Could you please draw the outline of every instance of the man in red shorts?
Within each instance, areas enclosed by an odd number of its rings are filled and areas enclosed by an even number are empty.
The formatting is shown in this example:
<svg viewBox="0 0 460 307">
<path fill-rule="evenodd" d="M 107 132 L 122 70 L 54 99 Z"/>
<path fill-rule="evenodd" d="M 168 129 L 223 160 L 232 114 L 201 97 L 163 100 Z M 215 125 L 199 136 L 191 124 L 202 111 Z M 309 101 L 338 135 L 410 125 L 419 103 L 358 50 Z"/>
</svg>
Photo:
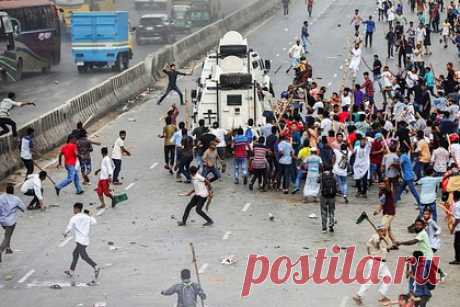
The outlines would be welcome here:
<svg viewBox="0 0 460 307">
<path fill-rule="evenodd" d="M 115 207 L 116 203 L 112 194 L 110 190 L 110 184 L 112 180 L 114 168 L 113 167 L 112 161 L 108 155 L 108 151 L 107 147 L 101 148 L 101 153 L 103 158 L 101 164 L 101 168 L 95 172 L 97 176 L 99 173 L 99 179 L 96 191 L 98 195 L 101 205 L 96 209 L 101 209 L 105 208 L 105 204 L 104 195 L 112 200 L 112 207 Z"/>
</svg>

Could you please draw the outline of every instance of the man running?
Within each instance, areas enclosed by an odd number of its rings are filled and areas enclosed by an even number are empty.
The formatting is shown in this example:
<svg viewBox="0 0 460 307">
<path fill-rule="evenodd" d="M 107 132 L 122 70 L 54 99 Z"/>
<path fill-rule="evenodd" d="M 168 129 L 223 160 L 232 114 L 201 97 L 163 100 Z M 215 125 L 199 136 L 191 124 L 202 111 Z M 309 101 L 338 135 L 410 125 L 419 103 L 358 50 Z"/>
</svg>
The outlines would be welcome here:
<svg viewBox="0 0 460 307">
<path fill-rule="evenodd" d="M 311 16 L 312 18 L 312 13 L 314 2 L 314 0 L 306 0 L 307 4 L 307 10 L 310 18 Z"/>
<path fill-rule="evenodd" d="M 13 137 L 17 137 L 17 133 L 16 124 L 10 117 L 10 112 L 14 107 L 35 106 L 35 103 L 31 102 L 21 102 L 15 101 L 16 97 L 15 93 L 12 92 L 8 93 L 8 97 L 3 99 L 0 103 L 0 128 L 2 129 L 0 132 L 0 136 L 6 135 L 10 131 L 7 125 L 11 127 Z"/>
<path fill-rule="evenodd" d="M 96 285 L 100 274 L 100 269 L 97 265 L 88 255 L 86 251 L 90 241 L 89 237 L 91 225 L 95 225 L 97 223 L 95 218 L 90 215 L 88 209 L 82 214 L 83 207 L 83 203 L 75 203 L 73 207 L 74 216 L 70 220 L 64 233 L 64 239 L 71 233 L 72 233 L 76 243 L 76 246 L 73 252 L 73 258 L 70 266 L 70 270 L 66 270 L 64 273 L 72 280 L 72 285 L 75 287 L 74 274 L 77 263 L 80 256 L 86 262 L 94 269 L 94 279 L 87 285 L 92 286 Z"/>
<path fill-rule="evenodd" d="M 179 196 L 190 196 L 193 194 L 195 194 L 187 206 L 184 212 L 183 217 L 181 222 L 178 222 L 178 226 L 185 226 L 189 215 L 193 207 L 196 207 L 196 212 L 207 221 L 203 226 L 211 226 L 213 223 L 212 219 L 202 210 L 207 200 L 210 195 L 211 186 L 208 180 L 199 174 L 198 175 L 198 170 L 195 166 L 191 166 L 189 171 L 192 177 L 192 181 L 194 189 L 188 193 L 184 194 L 179 194 Z"/>
<path fill-rule="evenodd" d="M 112 161 L 108 155 L 108 150 L 105 146 L 101 150 L 102 160 L 101 164 L 101 168 L 94 173 L 99 176 L 99 180 L 97 186 L 96 192 L 100 201 L 100 206 L 96 209 L 102 209 L 106 207 L 105 203 L 104 196 L 110 198 L 112 202 L 112 207 L 116 206 L 115 200 L 110 190 L 110 184 L 112 180 L 114 171 Z"/>
<path fill-rule="evenodd" d="M 166 91 L 157 103 L 157 105 L 160 105 L 164 99 L 168 96 L 171 91 L 175 91 L 179 96 L 181 105 L 184 105 L 183 96 L 182 92 L 180 90 L 177 85 L 177 79 L 179 75 L 183 76 L 187 76 L 187 74 L 176 70 L 176 65 L 174 64 L 169 64 L 169 70 L 167 66 L 164 67 L 163 71 L 168 77 L 168 85 Z"/>
<path fill-rule="evenodd" d="M 14 253 L 10 246 L 11 238 L 13 234 L 16 224 L 17 216 L 17 210 L 24 212 L 25 206 L 21 199 L 15 196 L 14 195 L 14 185 L 8 185 L 6 189 L 6 193 L 0 195 L 0 225 L 5 231 L 4 238 L 0 246 L 0 264 L 2 261 L 2 254 L 5 250 L 7 255 Z"/>
<path fill-rule="evenodd" d="M 76 190 L 76 194 L 80 195 L 84 193 L 80 185 L 80 179 L 78 173 L 76 169 L 77 160 L 77 150 L 76 139 L 74 135 L 69 135 L 67 144 L 62 147 L 59 156 L 57 168 L 60 168 L 62 165 L 62 157 L 64 157 L 64 162 L 65 168 L 67 172 L 67 178 L 55 186 L 57 196 L 59 196 L 61 190 L 73 182 L 75 186 Z"/>
<path fill-rule="evenodd" d="M 28 129 L 27 127 L 26 135 L 25 135 L 21 138 L 20 157 L 26 169 L 26 178 L 34 172 L 33 151 L 33 143 L 34 129 L 30 127 Z"/>
</svg>

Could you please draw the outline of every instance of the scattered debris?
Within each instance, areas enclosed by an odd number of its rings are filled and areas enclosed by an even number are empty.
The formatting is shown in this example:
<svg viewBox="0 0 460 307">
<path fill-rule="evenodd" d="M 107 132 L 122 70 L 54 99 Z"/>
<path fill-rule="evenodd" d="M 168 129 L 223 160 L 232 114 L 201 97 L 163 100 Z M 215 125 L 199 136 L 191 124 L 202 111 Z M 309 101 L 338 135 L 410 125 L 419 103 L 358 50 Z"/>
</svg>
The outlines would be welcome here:
<svg viewBox="0 0 460 307">
<path fill-rule="evenodd" d="M 172 216 L 170 218 L 174 220 L 176 219 L 174 215 L 170 215 Z"/>
<path fill-rule="evenodd" d="M 236 263 L 237 261 L 237 260 L 235 255 L 229 255 L 231 256 L 224 257 L 221 262 L 221 264 L 227 265 L 231 265 Z"/>
<path fill-rule="evenodd" d="M 268 216 L 270 221 L 274 221 L 275 218 L 272 213 L 268 213 Z"/>
<path fill-rule="evenodd" d="M 303 247 L 304 250 L 309 250 L 311 248 L 307 247 Z"/>
<path fill-rule="evenodd" d="M 114 245 L 114 242 L 110 241 L 108 241 L 107 244 L 111 246 Z"/>
<path fill-rule="evenodd" d="M 54 284 L 50 286 L 50 289 L 60 290 L 63 288 L 58 284 Z"/>
<path fill-rule="evenodd" d="M 147 248 L 149 246 L 145 244 L 140 244 L 141 247 Z"/>
<path fill-rule="evenodd" d="M 131 122 L 136 122 L 136 119 L 134 118 L 128 118 L 128 121 Z"/>
<path fill-rule="evenodd" d="M 120 247 L 116 246 L 111 246 L 110 245 L 109 250 L 114 251 L 121 249 Z"/>
<path fill-rule="evenodd" d="M 276 249 L 279 249 L 280 247 L 281 246 L 277 245 L 273 247 Z"/>
<path fill-rule="evenodd" d="M 313 213 L 309 215 L 309 218 L 312 219 L 316 219 L 319 217 L 314 213 Z"/>
<path fill-rule="evenodd" d="M 138 244 L 137 243 L 133 241 L 132 241 L 130 242 L 129 243 L 129 244 L 134 245 Z"/>
<path fill-rule="evenodd" d="M 7 281 L 9 281 L 13 279 L 13 275 L 11 274 L 7 274 L 4 276 L 4 280 Z"/>
<path fill-rule="evenodd" d="M 94 304 L 94 307 L 107 307 L 107 303 L 105 302 L 98 302 Z"/>
</svg>

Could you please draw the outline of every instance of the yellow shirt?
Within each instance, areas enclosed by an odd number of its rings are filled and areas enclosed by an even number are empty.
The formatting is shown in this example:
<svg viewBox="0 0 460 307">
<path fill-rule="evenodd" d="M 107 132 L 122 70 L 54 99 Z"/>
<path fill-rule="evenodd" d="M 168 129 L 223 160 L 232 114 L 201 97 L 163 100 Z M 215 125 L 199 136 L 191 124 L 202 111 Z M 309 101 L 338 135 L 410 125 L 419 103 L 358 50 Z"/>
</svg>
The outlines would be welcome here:
<svg viewBox="0 0 460 307">
<path fill-rule="evenodd" d="M 311 148 L 309 147 L 305 147 L 301 149 L 298 154 L 298 159 L 302 161 L 303 161 L 308 157 L 311 155 Z"/>
<path fill-rule="evenodd" d="M 417 150 L 419 153 L 419 158 L 420 162 L 426 163 L 430 163 L 431 161 L 431 156 L 429 147 L 428 143 L 424 140 L 420 140 L 417 145 Z"/>
</svg>

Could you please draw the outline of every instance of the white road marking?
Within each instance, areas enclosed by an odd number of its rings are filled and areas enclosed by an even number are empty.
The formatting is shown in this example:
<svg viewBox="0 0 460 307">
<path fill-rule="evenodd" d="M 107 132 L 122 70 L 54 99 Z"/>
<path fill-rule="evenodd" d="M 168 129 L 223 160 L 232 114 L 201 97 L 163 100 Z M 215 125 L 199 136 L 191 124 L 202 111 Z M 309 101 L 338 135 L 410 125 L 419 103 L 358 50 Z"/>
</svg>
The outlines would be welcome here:
<svg viewBox="0 0 460 307">
<path fill-rule="evenodd" d="M 35 270 L 32 269 L 26 273 L 26 274 L 17 282 L 21 284 L 25 282 L 29 277 L 35 273 Z"/>
<path fill-rule="evenodd" d="M 100 216 L 104 213 L 106 209 L 105 208 L 101 208 L 103 209 L 98 210 L 96 214 L 96 216 Z"/>
<path fill-rule="evenodd" d="M 251 203 L 246 203 L 243 208 L 242 211 L 245 212 L 248 210 L 251 205 Z"/>
<path fill-rule="evenodd" d="M 346 307 L 347 302 L 349 298 L 349 297 L 346 296 L 342 298 L 341 302 L 339 307 Z"/>
<path fill-rule="evenodd" d="M 130 184 L 124 189 L 128 191 L 129 190 L 137 183 L 134 182 Z"/>
<path fill-rule="evenodd" d="M 230 236 L 232 233 L 231 231 L 227 231 L 222 238 L 222 240 L 228 240 Z"/>
<path fill-rule="evenodd" d="M 208 267 L 208 263 L 204 263 L 200 268 L 199 270 L 199 274 L 203 274 L 207 268 Z"/>
<path fill-rule="evenodd" d="M 157 165 L 158 166 L 159 163 L 155 162 L 155 163 L 151 165 L 150 169 L 154 169 Z"/>
<path fill-rule="evenodd" d="M 70 236 L 68 237 L 63 241 L 59 244 L 59 248 L 60 246 L 61 248 L 68 244 L 73 238 L 74 237 Z"/>
<path fill-rule="evenodd" d="M 337 59 L 337 56 L 329 56 L 326 58 L 331 59 Z"/>
</svg>

